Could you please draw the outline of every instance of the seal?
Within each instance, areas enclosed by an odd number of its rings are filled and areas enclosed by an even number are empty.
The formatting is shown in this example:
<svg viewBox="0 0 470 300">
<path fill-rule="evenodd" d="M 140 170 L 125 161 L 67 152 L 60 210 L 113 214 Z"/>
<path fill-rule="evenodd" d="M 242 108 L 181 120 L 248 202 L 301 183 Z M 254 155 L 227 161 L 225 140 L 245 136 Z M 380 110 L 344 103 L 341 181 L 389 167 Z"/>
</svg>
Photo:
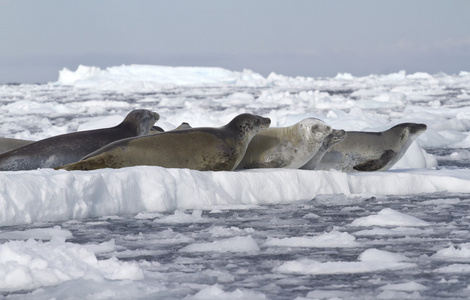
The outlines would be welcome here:
<svg viewBox="0 0 470 300">
<path fill-rule="evenodd" d="M 186 168 L 203 171 L 229 171 L 234 169 L 242 159 L 248 145 L 253 136 L 270 125 L 270 119 L 250 114 L 240 114 L 223 127 L 215 128 L 209 127 L 185 129 L 126 139 L 114 142 L 84 157 L 81 161 L 63 166 L 56 169 L 75 170 L 90 170 L 104 168 L 118 168 L 142 165 L 149 165 L 170 168 Z"/>
<path fill-rule="evenodd" d="M 411 123 L 402 123 L 382 132 L 372 132 L 348 131 L 344 140 L 330 148 L 325 154 L 316 168 L 316 170 L 325 170 L 336 169 L 344 172 L 365 171 L 382 171 L 390 169 L 405 153 L 414 140 L 428 128 L 425 124 Z"/>
<path fill-rule="evenodd" d="M 9 138 L 0 138 L 0 153 L 2 153 L 16 148 L 22 146 L 35 142 L 32 140 L 28 140 Z M 158 126 L 153 125 L 148 134 L 152 134 L 164 132 L 164 131 L 165 130 Z M 180 130 L 190 128 L 192 127 L 186 122 L 182 122 L 179 126 L 172 130 Z"/>
<path fill-rule="evenodd" d="M 337 130 L 333 129 L 333 132 L 324 139 L 322 144 L 321 146 L 315 155 L 304 165 L 299 169 L 311 170 L 315 170 L 318 164 L 329 149 L 333 146 L 342 141 L 343 141 L 347 134 L 346 131 L 342 130 Z"/>
<path fill-rule="evenodd" d="M 332 128 L 321 120 L 314 118 L 307 118 L 289 127 L 269 128 L 255 136 L 251 141 L 245 155 L 237 168 L 240 169 L 263 168 L 289 168 L 296 169 L 301 167 L 311 159 L 322 145 L 324 139 L 332 132 Z"/>
<path fill-rule="evenodd" d="M 4 171 L 25 170 L 30 170 L 40 168 L 54 168 L 69 163 L 76 162 L 86 155 L 114 141 L 134 136 L 147 135 L 150 129 L 159 118 L 158 114 L 149 110 L 139 109 L 130 112 L 120 125 L 109 128 L 75 132 L 52 137 L 31 143 L 21 147 L 0 154 L 0 170 Z"/>
<path fill-rule="evenodd" d="M 9 138 L 0 138 L 0 153 L 2 153 L 31 143 L 35 141 L 19 139 Z"/>
</svg>

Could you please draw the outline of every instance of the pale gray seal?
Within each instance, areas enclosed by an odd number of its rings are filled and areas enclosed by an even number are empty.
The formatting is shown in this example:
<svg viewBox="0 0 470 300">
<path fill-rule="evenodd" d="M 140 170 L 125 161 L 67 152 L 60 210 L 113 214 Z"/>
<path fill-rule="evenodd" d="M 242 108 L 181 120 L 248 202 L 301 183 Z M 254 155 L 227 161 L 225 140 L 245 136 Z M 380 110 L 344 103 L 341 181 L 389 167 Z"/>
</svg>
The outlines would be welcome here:
<svg viewBox="0 0 470 300">
<path fill-rule="evenodd" d="M 114 141 L 130 137 L 144 135 L 148 134 L 150 129 L 159 118 L 158 114 L 149 110 L 139 109 L 131 112 L 127 115 L 123 122 L 116 126 L 111 128 L 75 132 L 52 137 L 35 142 L 26 145 L 0 154 L 0 170 L 5 171 L 24 170 L 28 170 L 40 168 L 54 168 L 68 163 L 75 162 L 79 160 L 86 155 Z"/>
<path fill-rule="evenodd" d="M 57 169 L 76 170 L 90 170 L 104 168 L 118 168 L 142 165 L 150 165 L 171 168 L 186 168 L 204 171 L 229 171 L 234 169 L 242 158 L 250 141 L 255 134 L 269 126 L 271 119 L 249 114 L 240 114 L 225 126 L 218 128 L 191 128 L 126 139 L 114 142 L 88 155 L 78 162 L 66 165 Z"/>
<path fill-rule="evenodd" d="M 323 157 L 315 170 L 325 170 L 336 169 L 344 172 L 365 171 L 380 171 L 387 170 L 395 164 L 404 154 L 413 141 L 422 133 L 426 130 L 427 126 L 425 124 L 409 123 L 402 123 L 382 132 L 373 132 L 347 131 L 347 135 L 344 140 L 330 148 Z"/>
<path fill-rule="evenodd" d="M 332 132 L 332 128 L 321 120 L 314 118 L 307 118 L 291 126 L 275 128 L 271 127 L 262 132 L 258 133 L 251 141 L 243 159 L 240 163 L 237 169 L 264 168 L 289 168 L 296 169 L 301 167 L 312 158 L 321 146 L 325 138 Z"/>
<path fill-rule="evenodd" d="M 325 138 L 321 146 L 315 155 L 304 165 L 299 169 L 314 170 L 315 170 L 318 164 L 329 149 L 338 143 L 342 141 L 343 141 L 346 136 L 346 131 L 342 130 L 333 130 L 333 132 Z"/>
<path fill-rule="evenodd" d="M 35 141 L 29 140 L 18 139 L 10 138 L 0 138 L 0 153 L 1 153 L 20 147 L 34 142 Z"/>
</svg>

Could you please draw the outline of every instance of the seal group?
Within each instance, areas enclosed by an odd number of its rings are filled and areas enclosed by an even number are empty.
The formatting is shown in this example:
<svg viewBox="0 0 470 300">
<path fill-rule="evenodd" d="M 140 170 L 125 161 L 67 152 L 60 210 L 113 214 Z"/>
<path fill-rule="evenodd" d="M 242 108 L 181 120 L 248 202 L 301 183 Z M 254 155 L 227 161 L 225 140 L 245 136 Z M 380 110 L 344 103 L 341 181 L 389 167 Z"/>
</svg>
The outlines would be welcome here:
<svg viewBox="0 0 470 300">
<path fill-rule="evenodd" d="M 34 142 L 32 141 L 0 138 L 0 148 L 6 152 L 0 153 L 0 171 L 30 170 L 40 168 L 50 168 L 70 170 L 91 170 L 105 168 L 119 168 L 146 165 L 170 168 L 186 168 L 203 171 L 231 171 L 235 169 L 270 168 L 284 168 L 314 170 L 328 170 L 333 169 L 345 172 L 370 171 L 384 171 L 393 166 L 404 154 L 413 141 L 427 129 L 426 124 L 410 123 L 402 123 L 382 132 L 348 131 L 333 128 L 318 118 L 306 118 L 288 127 L 269 127 L 271 122 L 269 118 L 247 113 L 236 116 L 227 124 L 221 127 L 191 127 L 187 122 L 172 130 L 166 131 L 153 124 L 161 118 L 158 113 L 143 109 L 139 109 L 130 112 L 120 125 L 113 127 L 65 134 Z"/>
</svg>

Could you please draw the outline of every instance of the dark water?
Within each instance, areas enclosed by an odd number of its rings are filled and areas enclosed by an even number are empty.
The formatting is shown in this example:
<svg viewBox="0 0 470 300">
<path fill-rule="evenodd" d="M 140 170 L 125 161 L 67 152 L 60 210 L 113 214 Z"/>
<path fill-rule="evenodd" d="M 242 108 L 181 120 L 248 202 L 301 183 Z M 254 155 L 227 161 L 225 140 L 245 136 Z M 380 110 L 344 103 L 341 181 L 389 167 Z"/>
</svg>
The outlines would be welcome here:
<svg viewBox="0 0 470 300">
<path fill-rule="evenodd" d="M 141 219 L 130 216 L 84 220 L 2 228 L 3 231 L 59 226 L 72 232 L 73 236 L 68 242 L 83 244 L 97 244 L 114 239 L 117 248 L 112 252 L 98 254 L 99 258 L 117 257 L 121 260 L 159 263 L 146 271 L 153 275 L 158 274 L 158 283 L 168 287 L 165 291 L 151 295 L 136 295 L 136 297 L 153 297 L 169 299 L 179 299 L 195 293 L 200 289 L 199 284 L 208 285 L 219 284 L 226 292 L 238 289 L 260 292 L 270 299 L 293 299 L 310 295 L 342 296 L 349 299 L 374 299 L 386 297 L 414 297 L 425 299 L 467 299 L 470 295 L 468 273 L 439 273 L 437 269 L 454 263 L 469 263 L 470 257 L 444 259 L 433 257 L 436 252 L 452 245 L 458 246 L 470 241 L 469 225 L 470 195 L 438 193 L 413 196 L 364 197 L 348 198 L 341 196 L 320 196 L 309 201 L 229 210 L 203 211 L 201 217 L 193 222 L 177 223 L 164 220 L 175 213 L 170 212 L 145 219 Z M 319 261 L 354 262 L 363 251 L 372 248 L 405 255 L 416 267 L 397 270 L 387 269 L 380 271 L 326 275 L 286 274 L 277 272 L 276 268 L 285 262 L 306 258 Z M 419 228 L 419 233 L 399 231 L 395 234 L 379 234 L 365 235 L 359 232 L 372 228 L 350 226 L 355 219 L 376 214 L 384 208 L 390 208 L 430 223 L 430 226 Z M 334 230 L 348 233 L 356 237 L 359 246 L 346 248 L 285 247 L 265 246 L 266 238 L 278 238 L 312 236 L 319 235 Z M 260 247 L 260 251 L 239 253 L 199 252 L 180 252 L 182 248 L 190 244 L 206 243 L 239 235 L 253 237 Z M 413 282 L 426 286 L 426 290 L 393 292 L 390 296 L 380 288 L 390 284 Z M 44 294 L 54 294 L 57 287 L 44 288 Z M 222 228 L 226 234 L 221 237 L 214 233 Z"/>
</svg>

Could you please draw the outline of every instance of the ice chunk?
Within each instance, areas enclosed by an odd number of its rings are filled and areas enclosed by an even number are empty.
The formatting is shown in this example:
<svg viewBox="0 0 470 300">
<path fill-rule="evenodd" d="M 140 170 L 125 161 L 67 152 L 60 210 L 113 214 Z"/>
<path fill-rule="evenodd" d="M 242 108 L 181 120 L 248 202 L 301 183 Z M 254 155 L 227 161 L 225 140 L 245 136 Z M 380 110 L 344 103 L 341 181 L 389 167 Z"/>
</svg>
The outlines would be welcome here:
<svg viewBox="0 0 470 300">
<path fill-rule="evenodd" d="M 361 244 L 355 241 L 355 237 L 345 232 L 332 231 L 332 232 L 321 234 L 317 236 L 310 237 L 306 236 L 298 237 L 276 238 L 268 238 L 264 245 L 268 246 L 289 247 L 305 247 L 318 248 L 335 247 L 339 248 L 346 247 L 357 247 Z"/>
<path fill-rule="evenodd" d="M 399 269 L 415 267 L 417 265 L 413 263 L 403 262 L 409 260 L 406 256 L 399 254 L 381 250 L 373 249 L 367 249 L 359 257 L 359 261 L 355 262 L 343 261 L 331 261 L 323 262 L 307 259 L 302 259 L 295 261 L 288 261 L 275 268 L 275 271 L 282 273 L 311 274 L 348 274 L 373 272 L 390 269 Z"/>
<path fill-rule="evenodd" d="M 260 250 L 260 249 L 256 241 L 250 236 L 240 236 L 228 238 L 205 243 L 191 244 L 179 250 L 182 252 L 244 252 L 255 252 Z"/>
<path fill-rule="evenodd" d="M 55 237 L 49 242 L 44 242 L 32 240 L 24 241 L 11 241 L 0 245 L 0 291 L 7 291 L 28 290 L 55 285 L 71 280 L 82 279 L 107 280 L 142 280 L 144 276 L 143 272 L 137 264 L 133 262 L 122 262 L 113 257 L 109 259 L 102 260 L 98 260 L 94 252 L 83 246 L 76 244 L 64 242 L 64 238 Z"/>
<path fill-rule="evenodd" d="M 398 211 L 388 208 L 384 208 L 376 215 L 355 219 L 351 224 L 353 226 L 429 226 L 429 223 L 412 216 L 398 212 Z"/>
</svg>

